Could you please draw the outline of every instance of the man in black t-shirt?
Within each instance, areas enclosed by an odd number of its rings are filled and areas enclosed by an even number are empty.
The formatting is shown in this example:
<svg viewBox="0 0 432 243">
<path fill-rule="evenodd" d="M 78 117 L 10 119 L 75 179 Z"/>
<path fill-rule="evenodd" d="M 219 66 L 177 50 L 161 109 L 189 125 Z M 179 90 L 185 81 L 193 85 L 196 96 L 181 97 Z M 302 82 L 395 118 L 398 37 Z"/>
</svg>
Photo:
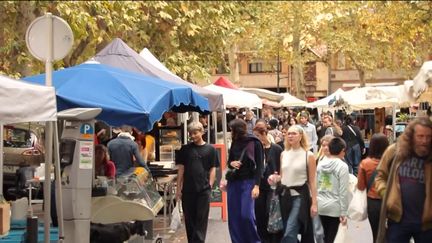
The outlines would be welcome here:
<svg viewBox="0 0 432 243">
<path fill-rule="evenodd" d="M 193 142 L 183 146 L 176 155 L 176 163 L 178 168 L 177 187 L 176 196 L 177 200 L 182 200 L 182 204 L 186 227 L 188 242 L 205 242 L 210 204 L 211 189 L 215 180 L 216 173 L 216 169 L 219 165 L 219 161 L 216 149 L 204 141 L 202 137 L 204 133 L 204 129 L 202 124 L 198 122 L 192 122 L 188 127 L 189 135 Z"/>
</svg>

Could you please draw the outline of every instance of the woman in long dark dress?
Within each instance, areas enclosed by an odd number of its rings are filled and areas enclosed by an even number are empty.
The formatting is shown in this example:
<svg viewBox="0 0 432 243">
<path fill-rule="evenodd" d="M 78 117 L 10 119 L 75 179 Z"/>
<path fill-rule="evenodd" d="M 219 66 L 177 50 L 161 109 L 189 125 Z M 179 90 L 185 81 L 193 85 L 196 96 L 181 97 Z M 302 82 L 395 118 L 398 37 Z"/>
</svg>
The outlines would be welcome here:
<svg viewBox="0 0 432 243">
<path fill-rule="evenodd" d="M 241 119 L 234 119 L 230 124 L 232 136 L 232 143 L 229 154 L 228 166 L 233 172 L 226 175 L 228 183 L 227 188 L 228 212 L 228 224 L 232 243 L 257 243 L 261 241 L 257 231 L 255 216 L 255 200 L 259 195 L 259 187 L 262 173 L 264 156 L 263 146 L 260 141 L 256 136 L 247 134 L 247 125 L 245 121 Z"/>
<path fill-rule="evenodd" d="M 258 123 L 253 130 L 254 135 L 258 137 L 262 143 L 264 148 L 265 156 L 264 170 L 262 178 L 259 187 L 260 193 L 258 197 L 255 201 L 255 210 L 256 222 L 259 236 L 260 236 L 263 243 L 279 243 L 282 237 L 282 231 L 278 233 L 269 233 L 267 229 L 269 218 L 269 205 L 273 192 L 267 180 L 270 175 L 276 173 L 274 172 L 280 173 L 280 156 L 283 150 L 278 144 L 271 143 L 267 137 L 267 129 L 265 125 L 266 124 Z"/>
</svg>

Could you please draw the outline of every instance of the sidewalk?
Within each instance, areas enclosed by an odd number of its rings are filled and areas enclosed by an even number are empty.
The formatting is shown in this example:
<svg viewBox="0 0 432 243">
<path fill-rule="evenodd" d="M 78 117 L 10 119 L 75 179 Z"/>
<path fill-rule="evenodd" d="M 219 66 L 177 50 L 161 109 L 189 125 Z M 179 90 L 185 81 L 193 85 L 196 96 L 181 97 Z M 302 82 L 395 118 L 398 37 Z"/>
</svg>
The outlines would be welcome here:
<svg viewBox="0 0 432 243">
<path fill-rule="evenodd" d="M 206 243 L 227 243 L 231 242 L 228 229 L 228 222 L 223 222 L 220 216 L 220 208 L 210 208 L 208 227 L 206 239 Z M 155 229 L 154 233 L 155 237 L 158 234 L 162 236 L 164 240 L 164 243 L 187 243 L 187 239 L 185 227 L 183 221 L 181 227 L 175 232 L 169 232 L 169 229 L 163 230 L 159 230 Z M 158 219 L 161 223 L 157 222 L 156 225 L 163 224 L 162 218 Z"/>
</svg>

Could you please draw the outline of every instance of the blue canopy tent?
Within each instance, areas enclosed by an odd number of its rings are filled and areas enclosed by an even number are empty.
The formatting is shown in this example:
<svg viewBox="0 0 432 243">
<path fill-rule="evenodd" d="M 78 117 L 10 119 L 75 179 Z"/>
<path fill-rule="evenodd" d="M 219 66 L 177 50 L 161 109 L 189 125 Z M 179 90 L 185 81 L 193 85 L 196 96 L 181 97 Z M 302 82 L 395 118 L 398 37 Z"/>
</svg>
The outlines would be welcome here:
<svg viewBox="0 0 432 243">
<path fill-rule="evenodd" d="M 92 63 L 86 63 L 76 66 L 56 71 L 53 74 L 53 85 L 56 89 L 57 101 L 57 107 L 59 111 L 71 108 L 80 107 L 100 107 L 104 111 L 96 118 L 114 126 L 118 126 L 126 124 L 136 127 L 143 131 L 147 131 L 151 130 L 154 123 L 161 119 L 164 112 L 171 110 L 178 112 L 194 111 L 205 113 L 209 112 L 209 106 L 207 98 L 201 96 L 193 91 L 190 87 L 155 78 L 145 76 L 141 74 L 127 71 L 94 62 Z M 45 74 L 43 74 L 24 78 L 24 80 L 35 83 L 44 84 L 45 80 Z"/>
</svg>

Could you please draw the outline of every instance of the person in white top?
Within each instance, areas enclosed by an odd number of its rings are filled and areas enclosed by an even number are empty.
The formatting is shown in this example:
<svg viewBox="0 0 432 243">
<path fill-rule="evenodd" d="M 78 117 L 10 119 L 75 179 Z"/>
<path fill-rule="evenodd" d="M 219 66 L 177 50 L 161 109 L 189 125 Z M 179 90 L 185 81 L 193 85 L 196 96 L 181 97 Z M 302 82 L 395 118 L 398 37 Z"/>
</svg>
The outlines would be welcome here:
<svg viewBox="0 0 432 243">
<path fill-rule="evenodd" d="M 302 127 L 306 133 L 309 143 L 309 150 L 310 150 L 315 153 L 317 153 L 317 146 L 318 138 L 316 129 L 314 125 L 309 122 L 309 114 L 307 111 L 303 111 L 299 113 L 299 122 Z"/>
<path fill-rule="evenodd" d="M 317 201 L 316 178 L 316 164 L 314 154 L 310 152 L 306 133 L 300 126 L 294 125 L 289 128 L 286 134 L 285 143 L 285 149 L 281 156 L 281 175 L 274 174 L 269 178 L 269 182 L 272 186 L 279 182 L 281 182 L 276 190 L 280 195 L 280 200 L 282 216 L 285 223 L 284 234 L 281 243 L 297 243 L 297 236 L 299 233 L 303 236 L 301 242 L 314 242 L 313 228 L 311 217 L 317 216 Z M 299 229 L 303 229 L 302 233 Z"/>
</svg>

